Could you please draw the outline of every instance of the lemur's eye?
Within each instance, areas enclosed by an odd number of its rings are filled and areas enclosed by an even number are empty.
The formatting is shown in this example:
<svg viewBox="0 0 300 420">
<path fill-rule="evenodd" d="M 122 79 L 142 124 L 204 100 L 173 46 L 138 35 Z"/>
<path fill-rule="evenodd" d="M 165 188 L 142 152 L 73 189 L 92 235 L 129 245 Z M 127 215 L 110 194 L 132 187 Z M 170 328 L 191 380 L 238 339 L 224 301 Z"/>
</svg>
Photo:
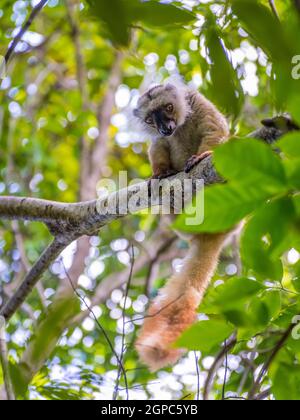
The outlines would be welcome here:
<svg viewBox="0 0 300 420">
<path fill-rule="evenodd" d="M 147 117 L 145 121 L 147 125 L 148 123 L 149 125 L 153 124 L 153 118 L 151 117 Z"/>
<path fill-rule="evenodd" d="M 173 112 L 174 108 L 172 104 L 168 104 L 166 107 L 167 112 Z"/>
</svg>

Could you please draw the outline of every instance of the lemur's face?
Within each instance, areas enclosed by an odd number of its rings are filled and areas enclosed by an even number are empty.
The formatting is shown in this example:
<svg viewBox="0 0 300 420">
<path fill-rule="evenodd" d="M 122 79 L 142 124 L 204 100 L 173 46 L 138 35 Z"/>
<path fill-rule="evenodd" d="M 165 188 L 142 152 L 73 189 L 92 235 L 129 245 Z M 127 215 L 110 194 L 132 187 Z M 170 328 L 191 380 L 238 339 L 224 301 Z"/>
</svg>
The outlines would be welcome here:
<svg viewBox="0 0 300 420">
<path fill-rule="evenodd" d="M 168 137 L 172 136 L 178 127 L 184 123 L 186 117 L 185 112 L 182 102 L 186 101 L 181 99 L 179 90 L 174 86 L 170 84 L 166 85 L 159 85 L 149 90 L 139 99 L 137 107 L 134 111 L 134 115 L 139 119 L 150 134 L 163 137 Z"/>
</svg>

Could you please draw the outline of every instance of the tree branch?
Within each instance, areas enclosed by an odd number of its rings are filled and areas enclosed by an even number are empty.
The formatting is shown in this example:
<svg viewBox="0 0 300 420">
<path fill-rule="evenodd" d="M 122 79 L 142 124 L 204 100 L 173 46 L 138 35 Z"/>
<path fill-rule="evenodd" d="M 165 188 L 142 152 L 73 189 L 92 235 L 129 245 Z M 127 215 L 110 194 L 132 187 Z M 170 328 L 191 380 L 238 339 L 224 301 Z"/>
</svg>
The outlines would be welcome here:
<svg viewBox="0 0 300 420">
<path fill-rule="evenodd" d="M 8 321 L 11 317 L 22 304 L 26 298 L 32 290 L 43 273 L 48 269 L 50 265 L 60 254 L 71 241 L 60 238 L 55 238 L 53 241 L 30 270 L 26 276 L 23 282 L 14 294 L 5 305 L 1 308 L 0 312 L 0 316 L 4 317 Z"/>
<path fill-rule="evenodd" d="M 266 361 L 261 370 L 252 388 L 249 393 L 248 399 L 251 400 L 255 400 L 257 392 L 258 392 L 264 378 L 274 360 L 289 338 L 295 325 L 291 324 L 275 347 L 274 348 L 270 356 Z"/>
<path fill-rule="evenodd" d="M 28 19 L 22 27 L 17 35 L 12 42 L 5 55 L 5 59 L 6 63 L 8 63 L 13 53 L 18 44 L 22 39 L 22 38 L 29 28 L 33 22 L 36 17 L 46 4 L 49 0 L 42 0 L 38 3 L 36 7 L 34 7 Z"/>
<path fill-rule="evenodd" d="M 235 333 L 228 341 L 224 346 L 216 357 L 214 362 L 209 371 L 208 374 L 204 387 L 204 392 L 203 397 L 205 401 L 209 400 L 210 393 L 213 385 L 215 376 L 218 369 L 222 366 L 224 359 L 230 350 L 235 346 L 237 342 L 237 337 Z"/>
</svg>

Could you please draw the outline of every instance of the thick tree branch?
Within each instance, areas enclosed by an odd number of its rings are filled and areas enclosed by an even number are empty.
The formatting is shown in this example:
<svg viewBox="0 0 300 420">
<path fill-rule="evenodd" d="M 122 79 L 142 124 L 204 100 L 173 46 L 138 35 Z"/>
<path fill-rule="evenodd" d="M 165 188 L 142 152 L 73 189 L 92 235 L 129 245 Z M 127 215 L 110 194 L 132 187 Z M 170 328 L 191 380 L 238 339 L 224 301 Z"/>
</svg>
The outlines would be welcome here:
<svg viewBox="0 0 300 420">
<path fill-rule="evenodd" d="M 55 229 L 56 225 L 60 233 L 71 233 L 76 236 L 88 235 L 96 232 L 102 227 L 115 220 L 127 216 L 120 204 L 136 203 L 131 207 L 135 211 L 140 211 L 150 208 L 153 204 L 153 200 L 161 200 L 161 196 L 148 194 L 148 182 L 143 182 L 132 186 L 128 187 L 111 194 L 106 198 L 85 202 L 70 204 L 56 202 L 31 198 L 9 197 L 5 196 L 0 198 L 0 218 L 5 219 L 10 219 L 39 221 L 44 223 Z M 205 185 L 212 184 L 221 180 L 213 166 L 211 158 L 207 158 L 196 167 L 188 174 L 182 172 L 168 179 L 171 181 L 176 180 L 182 183 L 186 180 L 193 180 L 191 181 L 203 180 Z M 116 202 L 116 211 L 112 213 L 106 211 L 107 204 Z M 175 199 L 174 191 L 171 191 L 171 203 Z M 141 195 L 146 199 L 140 200 Z"/>
<path fill-rule="evenodd" d="M 37 5 L 32 11 L 28 19 L 20 30 L 19 32 L 12 42 L 5 55 L 5 60 L 7 64 L 14 52 L 14 51 L 18 44 L 22 39 L 24 35 L 27 31 L 33 22 L 36 17 L 46 4 L 49 0 L 41 0 Z"/>
</svg>

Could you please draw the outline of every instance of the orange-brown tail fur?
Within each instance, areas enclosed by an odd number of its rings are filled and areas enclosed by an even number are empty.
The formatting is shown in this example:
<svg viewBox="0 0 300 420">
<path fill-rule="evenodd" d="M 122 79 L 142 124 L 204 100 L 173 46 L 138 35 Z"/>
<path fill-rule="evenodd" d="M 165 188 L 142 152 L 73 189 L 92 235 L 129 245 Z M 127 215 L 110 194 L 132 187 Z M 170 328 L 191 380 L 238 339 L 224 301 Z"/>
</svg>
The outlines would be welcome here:
<svg viewBox="0 0 300 420">
<path fill-rule="evenodd" d="M 185 353 L 185 349 L 177 349 L 172 346 L 185 330 L 193 324 L 197 318 L 197 309 L 217 266 L 219 256 L 227 236 L 226 234 L 204 234 L 195 236 L 191 241 L 191 246 L 180 273 L 175 274 L 161 291 L 156 299 L 152 302 L 139 337 L 136 343 L 136 347 L 142 362 L 149 366 L 153 372 L 168 365 L 173 364 Z"/>
</svg>

